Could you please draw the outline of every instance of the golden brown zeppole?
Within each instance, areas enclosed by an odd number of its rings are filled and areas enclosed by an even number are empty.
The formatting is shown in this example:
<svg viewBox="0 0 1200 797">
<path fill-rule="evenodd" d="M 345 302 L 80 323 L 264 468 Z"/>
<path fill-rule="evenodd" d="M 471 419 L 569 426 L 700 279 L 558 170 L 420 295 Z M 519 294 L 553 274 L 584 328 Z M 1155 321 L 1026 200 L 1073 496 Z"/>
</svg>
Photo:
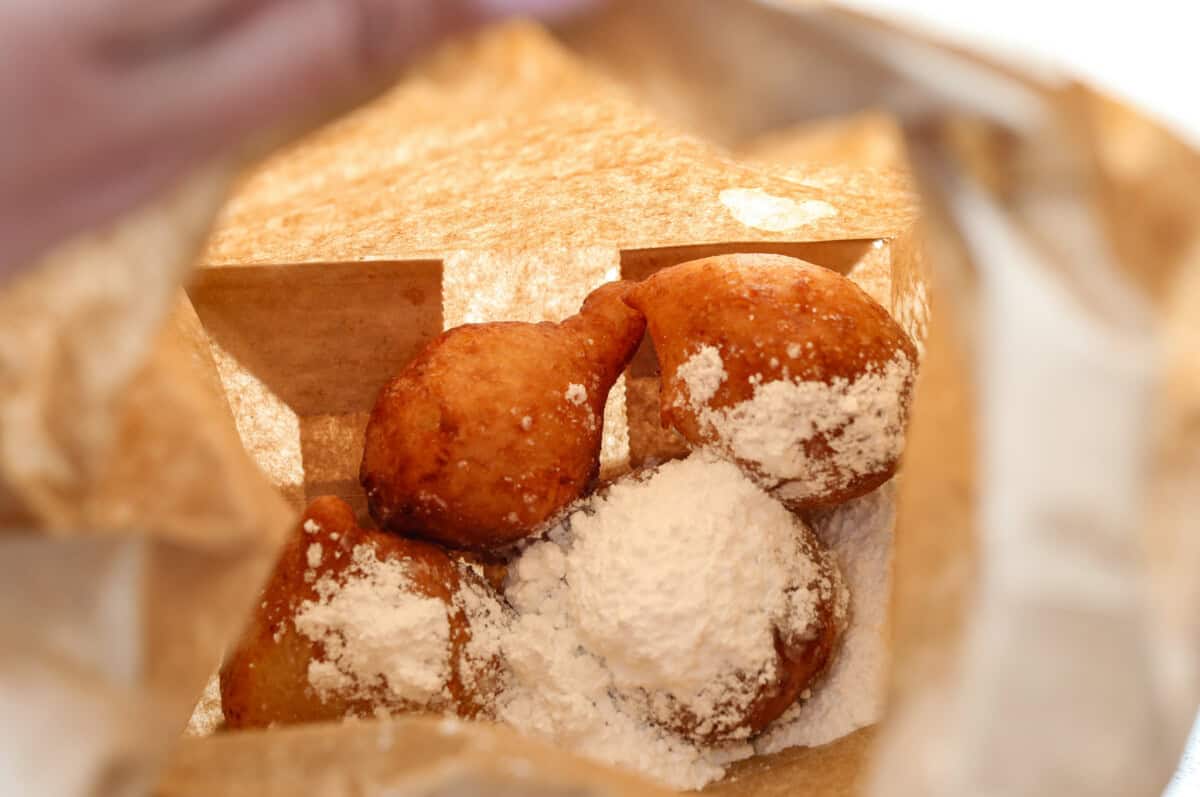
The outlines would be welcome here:
<svg viewBox="0 0 1200 797">
<path fill-rule="evenodd" d="M 916 347 L 887 311 L 851 281 L 828 269 L 789 257 L 762 254 L 719 256 L 677 265 L 656 273 L 629 293 L 628 303 L 645 314 L 662 368 L 661 411 L 664 424 L 673 427 L 695 446 L 710 446 L 743 465 L 758 481 L 794 509 L 835 505 L 875 489 L 893 475 L 900 456 L 917 361 Z"/>
<path fill-rule="evenodd" d="M 560 323 L 490 323 L 459 326 L 434 339 L 380 394 L 366 430 L 361 479 L 374 519 L 385 529 L 462 548 L 485 548 L 513 542 L 530 534 L 584 494 L 598 474 L 604 407 L 609 392 L 635 351 L 645 329 L 642 316 L 623 302 L 629 283 L 611 283 L 590 294 L 578 314 Z"/>
</svg>

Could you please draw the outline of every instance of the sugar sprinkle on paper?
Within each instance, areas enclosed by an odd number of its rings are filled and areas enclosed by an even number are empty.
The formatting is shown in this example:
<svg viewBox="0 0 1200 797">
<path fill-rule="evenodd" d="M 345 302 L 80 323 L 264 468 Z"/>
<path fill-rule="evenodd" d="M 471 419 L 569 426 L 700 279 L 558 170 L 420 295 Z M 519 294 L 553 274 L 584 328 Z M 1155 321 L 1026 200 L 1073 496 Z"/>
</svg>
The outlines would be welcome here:
<svg viewBox="0 0 1200 797">
<path fill-rule="evenodd" d="M 746 226 L 770 232 L 784 232 L 807 226 L 823 218 L 838 215 L 837 209 L 826 201 L 811 199 L 798 201 L 790 198 L 773 195 L 757 188 L 731 188 L 720 191 L 719 200 L 735 219 Z"/>
</svg>

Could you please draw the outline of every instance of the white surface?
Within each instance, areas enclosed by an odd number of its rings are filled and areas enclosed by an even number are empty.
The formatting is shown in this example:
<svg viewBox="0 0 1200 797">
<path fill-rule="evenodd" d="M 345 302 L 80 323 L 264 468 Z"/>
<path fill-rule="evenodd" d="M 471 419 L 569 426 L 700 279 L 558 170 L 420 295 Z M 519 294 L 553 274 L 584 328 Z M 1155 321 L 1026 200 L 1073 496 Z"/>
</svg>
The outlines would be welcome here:
<svg viewBox="0 0 1200 797">
<path fill-rule="evenodd" d="M 839 4 L 895 20 L 946 39 L 959 42 L 1002 58 L 1017 59 L 1027 67 L 1032 62 L 1076 76 L 1134 104 L 1200 145 L 1200 102 L 1196 102 L 1196 82 L 1200 69 L 1200 53 L 1194 21 L 1199 16 L 1194 3 L 1165 0 L 1142 0 L 1137 3 L 1086 4 L 1061 0 L 1011 0 L 1005 3 L 965 3 L 958 0 L 844 0 Z"/>
<path fill-rule="evenodd" d="M 1182 758 L 1178 771 L 1164 793 L 1164 797 L 1189 797 L 1200 794 L 1200 718 L 1193 729 L 1187 748 Z"/>
</svg>

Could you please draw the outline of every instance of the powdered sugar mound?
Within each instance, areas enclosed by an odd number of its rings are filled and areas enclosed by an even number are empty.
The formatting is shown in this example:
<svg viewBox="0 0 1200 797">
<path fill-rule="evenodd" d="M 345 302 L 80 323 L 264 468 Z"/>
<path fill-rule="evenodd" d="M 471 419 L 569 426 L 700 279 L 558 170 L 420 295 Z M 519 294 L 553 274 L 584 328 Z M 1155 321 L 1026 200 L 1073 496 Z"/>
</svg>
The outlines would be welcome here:
<svg viewBox="0 0 1200 797">
<path fill-rule="evenodd" d="M 506 596 L 519 616 L 503 645 L 512 680 L 498 715 L 501 720 L 598 760 L 636 770 L 675 788 L 698 788 L 722 775 L 727 763 L 751 755 L 752 747 L 743 741 L 704 749 L 671 732 L 682 707 L 711 723 L 695 730 L 735 735 L 747 708 L 763 684 L 776 680 L 775 628 L 803 639 L 815 622 L 816 597 L 806 586 L 815 581 L 826 599 L 841 585 L 825 579 L 799 543 L 798 521 L 731 464 L 703 452 L 666 464 L 649 477 L 618 482 L 575 512 L 545 540 L 528 546 L 510 568 Z"/>
<path fill-rule="evenodd" d="M 546 541 L 530 545 L 510 569 L 506 595 L 519 616 L 502 644 L 511 682 L 501 701 L 497 718 L 522 731 L 541 737 L 599 761 L 634 770 L 678 789 L 697 789 L 724 775 L 720 751 L 705 751 L 644 722 L 621 696 L 603 660 L 587 650 L 569 609 L 569 589 L 566 579 L 566 550 L 562 542 Z M 736 759 L 753 753 L 749 745 L 737 745 Z"/>
<path fill-rule="evenodd" d="M 843 490 L 858 478 L 883 471 L 899 457 L 903 447 L 906 389 L 914 376 L 914 365 L 902 351 L 882 365 L 871 365 L 856 379 L 798 381 L 786 379 L 754 384 L 753 397 L 734 406 L 714 409 L 707 404 L 716 390 L 713 379 L 720 356 L 714 347 L 706 346 L 699 350 L 676 371 L 688 391 L 690 408 L 696 413 L 702 429 L 716 439 L 716 447 L 724 454 L 755 465 L 767 488 L 780 487 L 776 495 L 786 501 L 798 501 Z M 817 456 L 808 450 L 808 444 L 819 438 L 825 442 Z"/>
<path fill-rule="evenodd" d="M 851 620 L 844 633 L 842 647 L 824 681 L 812 690 L 811 698 L 792 707 L 755 741 L 756 751 L 766 755 L 792 746 L 821 746 L 878 720 L 882 712 L 888 654 L 886 630 L 888 597 L 890 592 L 895 508 L 893 483 L 889 483 L 869 494 L 842 505 L 813 525 L 816 533 L 835 555 L 849 591 Z"/>
<path fill-rule="evenodd" d="M 298 632 L 324 647 L 324 659 L 309 662 L 309 682 L 322 698 L 334 693 L 367 699 L 381 688 L 391 700 L 426 703 L 442 693 L 450 672 L 450 631 L 446 605 L 442 601 L 415 593 L 406 561 L 378 559 L 372 546 L 360 545 L 352 550 L 352 564 L 341 580 L 325 574 L 314 585 L 319 599 L 302 603 L 293 621 Z"/>
</svg>

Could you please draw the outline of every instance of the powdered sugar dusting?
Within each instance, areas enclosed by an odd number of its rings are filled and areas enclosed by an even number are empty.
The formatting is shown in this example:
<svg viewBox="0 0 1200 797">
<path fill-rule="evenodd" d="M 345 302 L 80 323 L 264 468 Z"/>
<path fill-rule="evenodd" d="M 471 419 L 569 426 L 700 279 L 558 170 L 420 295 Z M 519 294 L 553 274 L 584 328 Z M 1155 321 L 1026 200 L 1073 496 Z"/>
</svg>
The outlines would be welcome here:
<svg viewBox="0 0 1200 797">
<path fill-rule="evenodd" d="M 617 683 L 628 690 L 649 692 L 649 711 L 660 723 L 671 724 L 680 707 L 704 719 L 702 732 L 731 733 L 761 689 L 777 678 L 774 630 L 792 617 L 787 589 L 818 580 L 817 565 L 802 555 L 795 536 L 798 520 L 744 477 L 735 465 L 700 455 L 664 466 L 649 480 L 618 483 L 597 501 L 594 514 L 578 513 L 570 519 L 574 538 L 567 569 L 573 615 L 588 648 L 605 660 Z M 808 601 L 796 618 L 801 631 L 814 620 L 815 597 L 805 588 L 795 592 Z"/>
<path fill-rule="evenodd" d="M 647 478 L 623 480 L 573 514 L 545 540 L 530 545 L 510 568 L 506 596 L 518 615 L 513 631 L 503 644 L 513 683 L 498 714 L 503 721 L 602 761 L 632 768 L 676 788 L 698 788 L 722 775 L 726 763 L 752 754 L 742 720 L 761 687 L 778 679 L 775 630 L 800 639 L 815 633 L 817 600 L 828 600 L 841 584 L 824 577 L 799 541 L 798 520 L 746 478 L 736 466 L 700 452 L 683 461 L 669 463 Z M 701 719 L 696 734 L 716 733 L 732 741 L 716 748 L 701 748 L 670 730 L 680 724 L 681 708 Z M 817 595 L 807 589 L 809 583 L 819 584 Z"/>
<path fill-rule="evenodd" d="M 555 599 L 566 586 L 552 587 L 551 599 L 535 610 L 522 612 L 504 649 L 514 687 L 505 693 L 498 717 L 516 729 L 550 740 L 560 746 L 602 762 L 624 767 L 681 789 L 697 789 L 721 777 L 725 770 L 717 753 L 702 750 L 638 720 L 633 713 L 625 709 L 625 701 L 614 688 L 612 678 L 602 661 L 584 649 L 577 631 L 564 612 L 565 601 Z M 551 573 L 527 571 L 525 578 L 541 581 L 556 581 Z M 748 745 L 739 745 L 741 758 L 753 753 Z M 550 542 L 538 545 L 553 547 Z"/>
<path fill-rule="evenodd" d="M 888 659 L 887 610 L 890 592 L 895 512 L 894 487 L 890 482 L 875 491 L 840 506 L 815 524 L 814 530 L 835 555 L 848 588 L 852 620 L 845 629 L 842 648 L 824 681 L 812 691 L 810 699 L 793 706 L 754 741 L 757 753 L 768 754 L 793 746 L 821 746 L 877 721 L 882 715 Z"/>
<path fill-rule="evenodd" d="M 785 501 L 798 501 L 844 489 L 856 478 L 885 470 L 903 449 L 906 389 L 914 376 L 914 364 L 901 351 L 883 365 L 871 365 L 857 379 L 753 381 L 753 397 L 730 407 L 714 409 L 707 402 L 715 392 L 713 383 L 719 352 L 709 345 L 699 350 L 676 371 L 704 431 L 715 438 L 717 448 L 724 454 L 755 465 L 767 488 L 779 487 L 777 495 Z M 810 453 L 807 444 L 819 438 L 826 444 L 818 456 Z"/>
<path fill-rule="evenodd" d="M 294 619 L 297 632 L 324 646 L 325 658 L 309 662 L 309 681 L 319 696 L 344 695 L 357 699 L 369 699 L 380 689 L 390 700 L 426 703 L 441 693 L 449 678 L 450 632 L 446 605 L 439 600 L 415 593 L 406 561 L 378 559 L 372 546 L 358 545 L 352 551 L 352 564 L 341 581 L 330 574 L 322 575 L 314 584 L 319 599 L 302 603 Z"/>
<path fill-rule="evenodd" d="M 587 400 L 588 395 L 586 387 L 577 383 L 570 383 L 565 393 L 565 397 L 567 401 L 577 406 L 584 404 Z"/>
<path fill-rule="evenodd" d="M 509 632 L 511 617 L 502 605 L 498 597 L 481 579 L 463 578 L 453 598 L 454 606 L 462 611 L 471 630 L 470 637 L 461 653 L 460 677 L 466 692 L 481 694 L 491 691 L 479 685 L 479 679 L 492 668 L 492 664 L 502 654 L 502 641 Z"/>
<path fill-rule="evenodd" d="M 678 368 L 677 374 L 687 388 L 688 400 L 692 406 L 701 406 L 710 401 L 727 377 L 719 350 L 715 346 L 703 345 L 691 357 Z"/>
</svg>

